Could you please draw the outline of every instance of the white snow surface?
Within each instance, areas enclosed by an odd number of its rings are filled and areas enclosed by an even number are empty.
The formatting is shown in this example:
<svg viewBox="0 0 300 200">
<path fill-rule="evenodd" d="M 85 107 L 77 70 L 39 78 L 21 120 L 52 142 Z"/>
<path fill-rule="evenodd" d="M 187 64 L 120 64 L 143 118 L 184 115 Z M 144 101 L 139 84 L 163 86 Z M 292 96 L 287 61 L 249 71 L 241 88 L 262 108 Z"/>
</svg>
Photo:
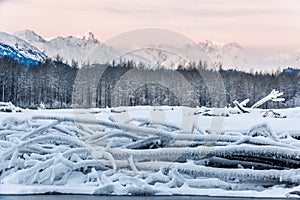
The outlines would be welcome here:
<svg viewBox="0 0 300 200">
<path fill-rule="evenodd" d="M 20 113 L 0 113 L 0 194 L 41 194 L 49 192 L 56 192 L 72 194 L 141 195 L 173 195 L 177 194 L 192 195 L 266 197 L 290 197 L 299 195 L 300 185 L 299 167 L 300 163 L 300 108 L 280 109 L 272 110 L 285 118 L 276 118 L 272 115 L 264 115 L 269 110 L 251 109 L 251 113 L 239 114 L 237 108 L 223 109 L 177 107 L 161 106 L 163 107 L 137 106 L 100 109 L 32 110 L 25 109 Z M 222 112 L 227 115 L 221 116 L 204 116 Z"/>
</svg>

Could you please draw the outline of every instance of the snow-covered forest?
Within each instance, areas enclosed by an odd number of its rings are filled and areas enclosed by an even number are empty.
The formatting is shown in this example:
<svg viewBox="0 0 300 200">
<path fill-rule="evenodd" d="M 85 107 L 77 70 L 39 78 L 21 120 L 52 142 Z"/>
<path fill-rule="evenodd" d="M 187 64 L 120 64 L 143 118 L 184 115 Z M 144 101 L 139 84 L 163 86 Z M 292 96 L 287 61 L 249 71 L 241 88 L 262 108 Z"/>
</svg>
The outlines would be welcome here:
<svg viewBox="0 0 300 200">
<path fill-rule="evenodd" d="M 121 64 L 112 64 L 104 67 L 95 65 L 86 67 L 82 69 L 78 69 L 75 62 L 70 66 L 61 62 L 48 60 L 42 63 L 29 67 L 16 61 L 10 57 L 3 56 L 0 60 L 0 101 L 5 102 L 11 102 L 18 106 L 26 108 L 36 108 L 42 103 L 48 108 L 59 108 L 82 107 L 86 108 L 97 107 L 129 106 L 142 105 L 179 105 L 196 107 L 197 106 L 220 107 L 229 106 L 235 100 L 243 100 L 247 98 L 251 100 L 250 104 L 254 103 L 269 93 L 271 89 L 275 88 L 284 93 L 285 102 L 267 102 L 262 108 L 282 108 L 300 106 L 300 81 L 299 70 L 288 69 L 271 74 L 258 72 L 246 73 L 241 71 L 216 69 L 217 70 L 206 69 L 204 64 L 200 63 L 199 64 L 191 63 L 188 68 L 183 69 L 179 67 L 177 70 L 148 70 L 143 66 L 132 62 L 128 62 Z M 216 75 L 220 75 L 220 81 L 224 86 L 225 101 L 214 94 L 217 90 L 207 85 L 206 77 L 212 77 Z M 137 82 L 151 76 L 156 77 L 157 82 L 145 81 L 141 81 L 137 88 L 131 84 L 139 84 Z M 123 80 L 127 73 L 134 68 L 136 71 L 132 77 Z M 188 82 L 188 88 L 178 80 L 178 75 Z M 164 77 L 171 77 L 167 81 Z M 181 92 L 175 94 L 173 90 Z M 129 91 L 132 87 L 135 91 Z"/>
</svg>

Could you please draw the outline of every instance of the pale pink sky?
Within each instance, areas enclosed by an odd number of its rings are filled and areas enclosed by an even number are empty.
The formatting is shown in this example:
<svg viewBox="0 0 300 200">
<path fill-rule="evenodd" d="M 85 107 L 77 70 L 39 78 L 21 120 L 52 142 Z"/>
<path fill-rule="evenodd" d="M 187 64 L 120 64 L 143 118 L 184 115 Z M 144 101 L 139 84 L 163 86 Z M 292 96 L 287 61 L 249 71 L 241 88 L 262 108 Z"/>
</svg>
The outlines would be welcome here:
<svg viewBox="0 0 300 200">
<path fill-rule="evenodd" d="M 162 0 L 158 1 L 152 0 L 0 0 L 0 31 L 11 33 L 19 30 L 30 29 L 47 38 L 59 35 L 65 36 L 72 35 L 80 35 L 89 30 L 95 33 L 101 42 L 106 40 L 113 36 L 123 32 L 146 27 L 154 27 L 170 29 L 182 33 L 197 42 L 207 38 L 215 41 L 224 43 L 234 41 L 238 42 L 243 46 L 252 50 L 259 49 L 262 51 L 286 51 L 296 49 L 300 49 L 300 0 L 181 0 Z"/>
</svg>

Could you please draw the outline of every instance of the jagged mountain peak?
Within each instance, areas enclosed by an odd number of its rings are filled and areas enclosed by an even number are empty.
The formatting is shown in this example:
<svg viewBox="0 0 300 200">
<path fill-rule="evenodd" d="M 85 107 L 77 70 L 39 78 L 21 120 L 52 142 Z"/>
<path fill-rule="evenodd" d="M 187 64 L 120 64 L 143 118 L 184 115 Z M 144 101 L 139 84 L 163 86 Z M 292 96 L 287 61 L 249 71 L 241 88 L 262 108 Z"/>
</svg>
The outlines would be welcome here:
<svg viewBox="0 0 300 200">
<path fill-rule="evenodd" d="M 234 48 L 238 49 L 242 51 L 244 51 L 244 50 L 240 44 L 236 42 L 232 42 L 228 43 L 227 42 L 224 46 L 223 44 L 223 49 Z"/>
<path fill-rule="evenodd" d="M 218 46 L 221 46 L 222 44 L 216 42 L 211 40 L 205 39 L 201 41 L 198 43 L 201 45 Z"/>
<path fill-rule="evenodd" d="M 95 43 L 99 41 L 98 40 L 95 35 L 95 34 L 90 31 L 89 31 L 85 33 L 82 38 L 84 40 L 95 42 Z"/>
<path fill-rule="evenodd" d="M 224 43 L 217 43 L 217 42 L 206 39 L 204 40 L 199 42 L 199 45 L 205 49 L 209 49 L 213 50 L 222 48 L 226 49 L 227 48 L 236 48 L 242 50 L 243 50 L 242 46 L 237 42 L 231 42 L 223 44 Z"/>
</svg>

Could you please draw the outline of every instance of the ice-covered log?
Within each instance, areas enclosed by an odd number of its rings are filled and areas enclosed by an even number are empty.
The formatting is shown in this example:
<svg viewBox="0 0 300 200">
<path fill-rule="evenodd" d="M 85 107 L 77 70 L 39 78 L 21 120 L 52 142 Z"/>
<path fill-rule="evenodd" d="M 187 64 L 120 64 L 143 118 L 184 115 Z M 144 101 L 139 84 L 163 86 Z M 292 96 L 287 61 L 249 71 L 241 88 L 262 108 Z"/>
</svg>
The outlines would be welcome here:
<svg viewBox="0 0 300 200">
<path fill-rule="evenodd" d="M 162 137 L 155 136 L 151 136 L 153 137 L 150 137 L 140 140 L 139 141 L 124 145 L 123 147 L 129 149 L 153 149 L 151 148 L 155 147 L 157 148 L 161 146 L 163 142 L 161 138 Z"/>
<path fill-rule="evenodd" d="M 244 105 L 235 100 L 234 102 L 233 100 L 233 103 L 238 109 L 242 111 L 242 113 L 249 113 L 249 110 L 248 112 L 247 108 L 244 107 Z"/>
<path fill-rule="evenodd" d="M 191 159 L 195 160 L 202 159 L 206 157 L 212 157 L 235 158 L 239 158 L 257 160 L 261 162 L 270 163 L 276 165 L 277 162 L 284 166 L 289 167 L 296 167 L 300 166 L 300 150 L 294 149 L 290 149 L 281 147 L 273 146 L 259 146 L 242 144 L 237 146 L 217 146 L 211 147 L 207 146 L 192 148 L 177 148 L 175 149 L 171 148 L 140 150 L 114 149 L 107 150 L 112 154 L 114 158 L 119 159 L 123 158 L 128 159 L 131 155 L 137 161 L 155 160 L 162 161 L 180 161 L 182 162 Z"/>
<path fill-rule="evenodd" d="M 232 181 L 237 180 L 240 182 L 253 181 L 257 182 L 262 181 L 274 181 L 280 183 L 300 184 L 299 169 L 291 170 L 270 170 L 266 171 L 264 170 L 242 169 L 233 169 L 215 168 L 200 166 L 191 165 L 187 163 L 188 164 L 174 164 L 170 166 L 164 168 L 164 173 L 175 168 L 180 173 L 185 174 L 193 178 L 205 177 L 216 178 L 227 181 Z"/>
<path fill-rule="evenodd" d="M 68 122 L 73 122 L 75 125 L 83 123 L 84 124 L 96 124 L 108 127 L 108 128 L 121 129 L 126 132 L 135 133 L 135 134 L 144 136 L 151 135 L 157 135 L 171 139 L 174 138 L 174 134 L 171 132 L 163 130 L 159 130 L 152 128 L 138 127 L 130 125 L 112 122 L 110 122 L 102 120 L 91 119 L 81 118 L 77 117 L 79 118 L 53 116 L 47 117 L 49 116 L 33 116 L 32 119 L 37 120 L 54 120 Z"/>
<path fill-rule="evenodd" d="M 25 135 L 20 139 L 23 140 L 27 140 L 27 139 L 36 135 L 40 135 L 43 131 L 45 131 L 50 128 L 54 127 L 60 123 L 62 121 L 55 121 L 51 123 L 40 127 L 34 130 L 30 133 Z"/>
<path fill-rule="evenodd" d="M 260 100 L 250 107 L 252 108 L 256 108 L 260 106 L 266 102 L 271 100 L 272 101 L 278 102 L 285 101 L 285 99 L 283 98 L 278 98 L 284 94 L 280 92 L 274 89 L 273 89 L 270 94 Z"/>
<path fill-rule="evenodd" d="M 222 158 L 218 157 L 210 157 L 212 158 L 207 158 L 200 160 L 194 161 L 195 164 L 200 165 L 213 167 L 224 168 L 239 168 L 258 169 L 262 170 L 273 169 L 287 169 L 287 167 L 283 167 L 269 164 L 265 164 L 260 162 L 249 161 L 245 160 L 231 159 Z"/>
<path fill-rule="evenodd" d="M 22 142 L 16 146 L 13 147 L 5 151 L 0 154 L 0 160 L 4 160 L 9 159 L 16 150 L 21 150 L 21 149 L 29 147 L 30 145 L 34 145 L 40 143 L 45 143 L 64 144 L 72 145 L 75 147 L 86 147 L 86 144 L 81 141 L 77 140 L 72 137 L 68 136 L 49 135 L 44 135 L 46 136 L 40 136 L 27 141 Z"/>
</svg>

